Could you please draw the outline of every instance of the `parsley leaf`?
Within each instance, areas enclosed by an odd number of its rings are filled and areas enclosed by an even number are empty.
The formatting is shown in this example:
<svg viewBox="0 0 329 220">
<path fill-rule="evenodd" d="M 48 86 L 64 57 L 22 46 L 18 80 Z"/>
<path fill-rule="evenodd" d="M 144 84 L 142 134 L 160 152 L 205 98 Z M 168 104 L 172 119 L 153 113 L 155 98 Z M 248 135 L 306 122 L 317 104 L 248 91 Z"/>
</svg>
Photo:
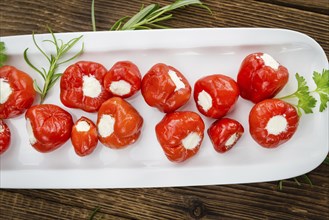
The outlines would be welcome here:
<svg viewBox="0 0 329 220">
<path fill-rule="evenodd" d="M 0 67 L 3 66 L 7 59 L 7 55 L 5 53 L 5 44 L 4 42 L 0 42 Z"/>
<path fill-rule="evenodd" d="M 323 70 L 321 74 L 315 71 L 314 71 L 313 75 L 313 79 L 317 87 L 314 91 L 315 92 L 319 94 L 320 98 L 320 102 L 321 102 L 319 111 L 322 112 L 327 108 L 327 104 L 329 101 L 329 70 L 327 69 L 328 70 Z"/>
<path fill-rule="evenodd" d="M 299 75 L 297 72 L 295 76 L 298 84 L 298 86 L 297 91 L 290 95 L 285 96 L 278 99 L 289 99 L 293 98 L 298 99 L 298 104 L 294 106 L 297 108 L 299 116 L 301 116 L 303 110 L 305 114 L 313 113 L 313 109 L 316 105 L 317 101 L 311 94 L 315 92 L 319 94 L 320 100 L 320 104 L 319 111 L 322 112 L 327 108 L 327 104 L 329 101 L 329 71 L 328 69 L 324 69 L 321 73 L 314 71 L 313 74 L 313 79 L 317 87 L 314 91 L 310 91 L 306 81 L 304 77 Z"/>
<path fill-rule="evenodd" d="M 316 104 L 317 101 L 316 100 L 313 96 L 310 95 L 309 87 L 307 85 L 305 78 L 297 73 L 296 74 L 296 78 L 298 83 L 298 87 L 296 93 L 295 91 L 295 96 L 298 98 L 298 102 L 297 106 L 299 114 L 301 114 L 301 110 L 299 109 L 302 109 L 306 114 L 313 113 L 312 108 L 314 108 Z"/>
</svg>

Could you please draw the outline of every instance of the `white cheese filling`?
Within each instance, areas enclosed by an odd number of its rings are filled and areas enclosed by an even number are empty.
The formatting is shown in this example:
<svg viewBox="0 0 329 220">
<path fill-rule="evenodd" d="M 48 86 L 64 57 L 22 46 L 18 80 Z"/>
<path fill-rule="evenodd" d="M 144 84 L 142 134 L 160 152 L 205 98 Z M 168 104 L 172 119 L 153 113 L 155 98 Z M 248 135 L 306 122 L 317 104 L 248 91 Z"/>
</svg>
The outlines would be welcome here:
<svg viewBox="0 0 329 220">
<path fill-rule="evenodd" d="M 180 89 L 185 88 L 185 84 L 182 81 L 177 75 L 176 72 L 175 72 L 171 70 L 168 71 L 169 76 L 174 84 L 175 84 L 175 88 L 176 87 L 174 91 L 176 92 L 177 91 Z"/>
<path fill-rule="evenodd" d="M 201 140 L 201 138 L 198 134 L 197 132 L 192 132 L 186 136 L 182 141 L 182 144 L 184 148 L 189 150 L 194 149 L 198 145 Z"/>
<path fill-rule="evenodd" d="M 261 57 L 261 58 L 264 62 L 265 66 L 268 66 L 274 69 L 274 70 L 278 70 L 280 64 L 271 56 L 268 54 L 264 53 Z"/>
<path fill-rule="evenodd" d="M 10 84 L 5 79 L 1 78 L 0 79 L 0 104 L 1 104 L 5 103 L 8 99 L 9 97 L 12 93 L 13 92 L 11 86 L 10 88 Z"/>
<path fill-rule="evenodd" d="M 131 86 L 132 87 L 130 83 L 129 83 L 124 80 L 121 80 L 117 81 L 113 81 L 110 85 L 109 90 L 114 94 L 122 96 L 123 95 L 129 94 L 131 90 Z"/>
<path fill-rule="evenodd" d="M 0 127 L 0 133 L 4 132 L 4 128 L 1 124 Z"/>
<path fill-rule="evenodd" d="M 235 134 L 231 135 L 229 139 L 225 142 L 225 146 L 228 147 L 230 147 L 234 144 L 238 137 L 237 133 L 233 133 Z"/>
<path fill-rule="evenodd" d="M 29 141 L 31 145 L 35 144 L 37 141 L 34 135 L 33 129 L 31 123 L 29 119 L 27 119 L 26 122 L 26 127 L 29 138 Z"/>
<path fill-rule="evenodd" d="M 205 92 L 207 91 L 202 90 L 198 95 L 198 99 L 197 104 L 201 106 L 203 110 L 207 112 L 212 106 L 212 98 L 209 93 Z"/>
<path fill-rule="evenodd" d="M 79 132 L 86 132 L 90 130 L 90 126 L 88 122 L 84 121 L 79 121 L 76 126 L 76 130 Z"/>
<path fill-rule="evenodd" d="M 266 129 L 268 133 L 268 134 L 277 135 L 278 135 L 283 132 L 286 131 L 288 123 L 284 115 L 278 115 L 274 116 L 267 122 Z"/>
<path fill-rule="evenodd" d="M 105 115 L 102 115 L 100 120 L 98 124 L 98 131 L 100 135 L 104 138 L 108 137 L 109 136 L 114 132 L 114 128 L 115 120 L 111 115 L 103 114 Z"/>
<path fill-rule="evenodd" d="M 83 76 L 83 86 L 82 84 L 83 95 L 88 97 L 95 98 L 99 96 L 102 90 L 102 87 L 99 81 L 93 76 Z"/>
</svg>

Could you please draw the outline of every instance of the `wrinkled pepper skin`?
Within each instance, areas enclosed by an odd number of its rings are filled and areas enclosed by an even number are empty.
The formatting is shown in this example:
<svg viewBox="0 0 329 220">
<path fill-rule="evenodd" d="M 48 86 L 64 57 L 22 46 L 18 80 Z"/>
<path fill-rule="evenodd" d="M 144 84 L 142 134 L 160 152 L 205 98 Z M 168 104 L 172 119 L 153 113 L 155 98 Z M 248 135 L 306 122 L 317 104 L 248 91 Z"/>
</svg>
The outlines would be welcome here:
<svg viewBox="0 0 329 220">
<path fill-rule="evenodd" d="M 215 150 L 220 153 L 224 153 L 231 149 L 238 141 L 243 134 L 244 133 L 244 129 L 242 125 L 237 121 L 233 119 L 227 118 L 223 118 L 217 120 L 209 127 L 207 131 L 211 141 Z M 230 138 L 233 138 L 234 141 L 230 141 Z"/>
<path fill-rule="evenodd" d="M 204 77 L 197 80 L 194 86 L 194 99 L 199 112 L 208 117 L 218 119 L 223 117 L 231 111 L 232 111 L 238 99 L 239 95 L 239 89 L 236 82 L 230 77 L 222 74 L 215 74 L 209 75 Z M 210 109 L 206 110 L 198 103 L 199 95 L 203 90 L 210 95 L 212 99 L 212 106 Z"/>
<path fill-rule="evenodd" d="M 7 124 L 1 119 L 0 120 L 0 155 L 7 151 L 10 146 L 11 140 L 11 133 L 9 128 Z"/>
<path fill-rule="evenodd" d="M 77 155 L 82 156 L 80 157 L 86 156 L 92 153 L 95 149 L 98 143 L 98 139 L 97 128 L 95 124 L 89 119 L 85 117 L 81 117 L 73 126 L 72 128 L 71 139 L 72 144 Z M 83 122 L 87 123 L 90 127 L 87 131 L 79 131 L 77 127 L 79 122 Z"/>
<path fill-rule="evenodd" d="M 33 87 L 33 79 L 26 73 L 19 70 L 12 66 L 2 66 L 0 69 L 0 79 L 9 84 L 12 91 L 6 102 L 2 103 L 2 105 L 0 101 L 0 119 L 12 118 L 22 114 L 32 105 L 36 97 L 36 93 Z M 1 81 L 1 86 L 3 86 Z"/>
<path fill-rule="evenodd" d="M 141 74 L 137 66 L 133 63 L 129 61 L 120 61 L 116 63 L 115 63 L 111 69 L 107 72 L 104 78 L 104 85 L 105 89 L 109 92 L 111 96 L 115 96 L 123 98 L 128 98 L 132 96 L 138 92 L 141 88 L 141 81 L 142 79 Z M 121 81 L 119 80 L 123 80 L 130 84 L 131 88 L 129 93 L 122 95 L 115 93 L 113 93 L 110 89 L 112 83 L 114 82 Z"/>
<path fill-rule="evenodd" d="M 106 146 L 113 149 L 121 149 L 126 147 L 132 144 L 140 137 L 143 124 L 143 118 L 133 106 L 123 99 L 119 97 L 112 97 L 102 104 L 98 112 L 97 122 L 98 134 L 99 140 Z M 105 115 L 111 116 L 114 120 L 114 124 L 112 126 L 113 131 L 108 135 L 104 137 L 101 135 L 100 128 L 101 117 Z"/>
<path fill-rule="evenodd" d="M 288 103 L 278 99 L 267 99 L 256 104 L 251 110 L 249 116 L 249 130 L 252 137 L 258 144 L 266 148 L 274 148 L 286 142 L 293 136 L 296 131 L 298 127 L 299 121 L 299 117 L 295 107 Z M 286 119 L 287 123 L 286 130 L 278 134 L 270 134 L 268 131 L 267 126 L 270 119 L 275 116 L 282 116 Z"/>
<path fill-rule="evenodd" d="M 145 101 L 149 106 L 157 108 L 160 112 L 168 113 L 172 112 L 178 109 L 187 103 L 191 95 L 191 87 L 189 83 L 182 73 L 178 70 L 171 66 L 162 63 L 158 63 L 151 68 L 142 79 L 142 86 L 141 91 Z M 184 86 L 183 88 L 177 88 L 175 84 L 168 73 L 174 72 L 177 76 Z"/>
<path fill-rule="evenodd" d="M 274 69 L 270 66 L 266 66 L 265 63 L 261 57 L 264 53 L 254 53 L 249 55 L 243 60 L 238 73 L 237 80 L 238 85 L 240 90 L 240 94 L 242 98 L 249 100 L 255 103 L 257 103 L 263 100 L 272 98 L 281 91 L 283 87 L 287 84 L 289 76 L 287 68 L 281 65 L 278 66 L 278 69 Z"/>
<path fill-rule="evenodd" d="M 96 112 L 104 101 L 111 97 L 110 95 L 103 86 L 104 81 L 104 77 L 107 71 L 107 69 L 102 65 L 98 63 L 86 61 L 80 61 L 68 67 L 64 72 L 61 78 L 60 85 L 60 98 L 62 103 L 67 107 L 74 108 L 78 108 L 83 110 L 87 112 Z M 99 83 L 101 87 L 100 94 L 96 97 L 89 96 L 84 94 L 83 87 L 84 80 L 83 79 L 84 76 L 89 77 L 94 77 Z"/>
<path fill-rule="evenodd" d="M 197 154 L 203 141 L 205 125 L 201 117 L 197 113 L 188 111 L 179 111 L 177 112 L 169 113 L 165 115 L 161 121 L 157 124 L 155 129 L 158 142 L 159 142 L 166 156 L 170 161 L 179 163 L 187 160 L 191 158 Z M 199 140 L 194 147 L 188 149 L 184 147 L 183 141 L 186 137 L 192 133 L 199 135 Z"/>
<path fill-rule="evenodd" d="M 32 141 L 30 137 L 30 142 L 33 147 L 38 151 L 44 153 L 50 152 L 56 150 L 61 146 L 70 138 L 73 124 L 72 116 L 66 111 L 58 106 L 51 104 L 42 104 L 33 106 L 26 111 L 25 117 L 27 121 L 27 127 L 29 122 L 32 128 L 33 134 L 35 139 Z"/>
</svg>

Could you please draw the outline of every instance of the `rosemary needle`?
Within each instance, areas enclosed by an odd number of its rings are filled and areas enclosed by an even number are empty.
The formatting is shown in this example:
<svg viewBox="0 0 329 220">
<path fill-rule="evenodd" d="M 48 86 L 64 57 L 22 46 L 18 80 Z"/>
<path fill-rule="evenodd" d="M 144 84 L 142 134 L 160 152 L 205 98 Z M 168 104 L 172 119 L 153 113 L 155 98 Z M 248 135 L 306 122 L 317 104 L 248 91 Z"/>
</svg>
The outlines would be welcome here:
<svg viewBox="0 0 329 220">
<path fill-rule="evenodd" d="M 39 93 L 41 97 L 40 103 L 43 103 L 47 95 L 49 90 L 53 87 L 59 78 L 61 77 L 62 73 L 57 73 L 57 68 L 61 65 L 70 61 L 76 58 L 83 53 L 84 48 L 84 44 L 82 44 L 82 47 L 78 53 L 67 59 L 63 60 L 64 55 L 66 55 L 77 42 L 83 37 L 82 35 L 76 38 L 74 38 L 65 43 L 60 39 L 58 40 L 50 28 L 48 27 L 49 32 L 51 33 L 52 39 L 50 40 L 44 40 L 44 42 L 50 43 L 54 45 L 56 49 L 55 55 L 51 54 L 47 54 L 46 52 L 41 49 L 36 40 L 34 33 L 32 35 L 33 41 L 35 45 L 39 51 L 46 59 L 49 63 L 49 67 L 47 71 L 43 68 L 39 69 L 33 65 L 28 57 L 27 53 L 29 48 L 26 48 L 24 52 L 24 58 L 27 64 L 37 72 L 40 74 L 44 81 L 42 89 L 37 83 L 35 79 L 33 85 L 37 93 Z"/>
</svg>

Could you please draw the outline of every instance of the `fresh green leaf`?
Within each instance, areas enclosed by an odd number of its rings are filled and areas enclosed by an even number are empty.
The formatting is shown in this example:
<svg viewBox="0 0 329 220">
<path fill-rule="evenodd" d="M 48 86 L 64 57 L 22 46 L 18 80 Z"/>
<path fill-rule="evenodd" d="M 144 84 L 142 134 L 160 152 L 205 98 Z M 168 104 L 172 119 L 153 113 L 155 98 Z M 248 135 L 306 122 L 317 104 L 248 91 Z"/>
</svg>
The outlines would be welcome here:
<svg viewBox="0 0 329 220">
<path fill-rule="evenodd" d="M 50 62 L 50 59 L 46 53 L 40 48 L 35 39 L 35 36 L 33 31 L 32 36 L 32 38 L 35 45 L 40 52 L 46 57 L 49 62 Z"/>
<path fill-rule="evenodd" d="M 129 18 L 129 16 L 124 16 L 126 17 L 123 17 L 116 22 L 111 28 L 110 30 L 113 31 L 119 30 L 121 28 L 122 24 L 125 20 Z"/>
<path fill-rule="evenodd" d="M 33 83 L 33 87 L 36 92 L 40 94 L 42 94 L 42 92 L 35 79 L 34 79 Z"/>
<path fill-rule="evenodd" d="M 139 23 L 149 14 L 153 11 L 157 9 L 159 6 L 156 4 L 152 4 L 144 8 L 130 19 L 123 25 L 122 30 L 132 30 L 138 28 L 135 26 L 138 22 Z"/>
<path fill-rule="evenodd" d="M 304 181 L 305 182 L 311 186 L 312 188 L 313 186 L 313 184 L 311 180 L 307 175 L 308 174 L 306 174 L 296 177 L 292 178 L 293 181 L 299 186 L 303 185 L 302 184 L 299 179 L 302 178 Z M 283 185 L 284 181 L 289 181 L 287 180 L 280 180 L 278 183 L 278 189 L 281 191 L 283 189 Z"/>
<path fill-rule="evenodd" d="M 311 180 L 308 176 L 309 175 L 303 174 L 305 175 L 300 176 L 303 177 L 306 182 L 312 187 L 313 187 L 313 184 Z"/>
<path fill-rule="evenodd" d="M 315 92 L 319 94 L 320 98 L 320 102 L 321 102 L 319 111 L 322 112 L 327 108 L 327 104 L 329 101 L 329 72 L 328 68 L 327 70 L 324 69 L 321 74 L 315 71 L 314 71 L 313 75 L 313 79 L 317 87 L 314 91 Z"/>
<path fill-rule="evenodd" d="M 312 109 L 315 107 L 317 101 L 316 100 L 313 96 L 310 95 L 309 87 L 307 86 L 305 78 L 297 73 L 296 76 L 296 78 L 298 82 L 298 86 L 296 94 L 295 94 L 298 99 L 298 104 L 297 106 L 299 110 L 302 109 L 306 114 L 313 113 Z"/>
<path fill-rule="evenodd" d="M 94 220 L 95 215 L 98 213 L 101 208 L 102 207 L 98 207 L 96 208 L 95 208 L 89 218 L 89 220 Z"/>
<path fill-rule="evenodd" d="M 27 52 L 29 48 L 26 48 L 24 51 L 24 59 L 27 64 L 41 75 L 44 80 L 46 80 L 44 73 L 35 67 L 30 61 L 27 55 Z"/>
<path fill-rule="evenodd" d="M 82 42 L 82 47 L 78 53 L 67 59 L 63 60 L 65 55 L 72 49 L 72 47 L 78 43 L 82 37 L 82 36 L 72 39 L 65 44 L 61 39 L 57 39 L 55 35 L 49 27 L 47 28 L 51 34 L 52 39 L 48 39 L 43 41 L 43 43 L 51 43 L 56 49 L 56 54 L 48 54 L 44 51 L 41 48 L 38 44 L 35 37 L 34 33 L 32 34 L 32 38 L 35 45 L 42 55 L 46 58 L 49 63 L 48 71 L 43 67 L 39 69 L 34 65 L 32 63 L 28 57 L 28 47 L 24 52 L 24 58 L 27 64 L 33 69 L 41 75 L 44 81 L 43 87 L 40 87 L 34 79 L 33 88 L 41 95 L 41 99 L 40 103 L 43 103 L 47 95 L 49 90 L 53 87 L 58 80 L 62 74 L 60 73 L 56 73 L 58 67 L 62 64 L 70 61 L 74 59 L 83 53 L 84 45 Z"/>
<path fill-rule="evenodd" d="M 115 22 L 115 23 L 110 30 L 138 30 L 142 29 L 163 28 L 169 28 L 157 23 L 163 21 L 173 18 L 172 14 L 165 14 L 174 10 L 188 6 L 192 5 L 199 6 L 205 8 L 211 12 L 209 8 L 202 3 L 201 1 L 197 0 L 177 0 L 171 4 L 161 7 L 157 4 L 151 4 L 146 7 L 142 6 L 141 10 L 127 21 L 123 26 L 123 22 L 129 17 L 124 17 Z"/>
<path fill-rule="evenodd" d="M 187 6 L 191 5 L 195 5 L 203 7 L 208 9 L 209 10 L 210 10 L 207 6 L 203 5 L 201 1 L 197 0 L 176 0 L 173 4 L 169 5 L 167 9 L 165 10 L 173 10 Z"/>
<path fill-rule="evenodd" d="M 149 23 L 152 24 L 162 21 L 168 20 L 172 18 L 173 16 L 174 15 L 171 14 L 161 17 L 158 18 L 153 20 L 153 21 Z"/>
<path fill-rule="evenodd" d="M 329 156 L 327 156 L 324 161 L 323 163 L 327 165 L 329 165 Z"/>
<path fill-rule="evenodd" d="M 0 42 L 0 67 L 4 65 L 4 64 L 7 60 L 8 57 L 7 56 L 5 53 L 5 44 L 4 42 Z"/>
<path fill-rule="evenodd" d="M 303 110 L 305 114 L 313 113 L 313 110 L 312 110 L 315 106 L 317 101 L 316 100 L 310 93 L 309 88 L 307 85 L 305 78 L 297 73 L 296 73 L 295 77 L 297 81 L 298 84 L 297 91 L 290 95 L 283 97 L 279 98 L 282 99 L 286 99 L 297 98 L 298 102 L 299 103 L 295 104 L 296 108 L 297 108 L 298 114 L 300 117 L 302 114 L 302 110 Z"/>
<path fill-rule="evenodd" d="M 49 88 L 50 89 L 54 86 L 57 81 L 62 75 L 62 73 L 56 73 L 58 74 L 54 74 L 50 83 Z"/>
<path fill-rule="evenodd" d="M 294 178 L 293 179 L 298 186 L 301 186 L 301 184 L 296 177 Z"/>
</svg>

